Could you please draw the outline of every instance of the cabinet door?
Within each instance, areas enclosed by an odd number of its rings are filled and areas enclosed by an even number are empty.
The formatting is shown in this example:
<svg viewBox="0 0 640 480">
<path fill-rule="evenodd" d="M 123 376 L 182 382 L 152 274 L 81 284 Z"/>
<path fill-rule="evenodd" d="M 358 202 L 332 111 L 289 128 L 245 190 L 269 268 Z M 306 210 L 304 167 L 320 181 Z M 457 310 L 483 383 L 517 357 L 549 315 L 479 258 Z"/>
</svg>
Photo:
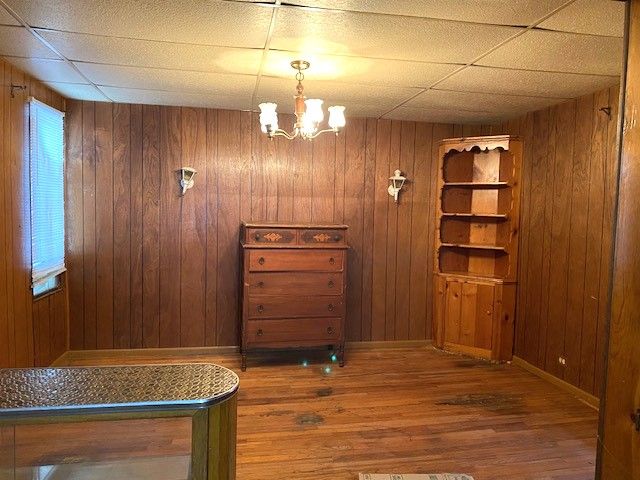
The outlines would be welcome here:
<svg viewBox="0 0 640 480">
<path fill-rule="evenodd" d="M 494 286 L 486 284 L 478 283 L 465 282 L 462 287 L 460 331 L 460 344 L 472 347 L 488 350 L 492 349 L 493 316 L 494 310 Z"/>
<path fill-rule="evenodd" d="M 461 304 L 462 288 L 463 282 L 455 281 L 447 281 L 446 295 L 445 296 L 446 300 L 444 318 L 445 323 L 444 328 L 444 332 L 445 342 L 449 343 L 458 344 L 460 343 L 461 317 Z"/>
</svg>

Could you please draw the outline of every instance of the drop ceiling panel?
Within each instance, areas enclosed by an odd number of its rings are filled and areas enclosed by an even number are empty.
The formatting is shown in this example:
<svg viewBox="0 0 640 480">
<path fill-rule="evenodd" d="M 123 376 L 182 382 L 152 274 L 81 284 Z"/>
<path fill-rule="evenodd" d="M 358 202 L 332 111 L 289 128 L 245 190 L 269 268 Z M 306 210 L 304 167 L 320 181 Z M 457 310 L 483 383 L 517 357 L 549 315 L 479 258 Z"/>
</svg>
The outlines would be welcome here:
<svg viewBox="0 0 640 480">
<path fill-rule="evenodd" d="M 135 89 L 158 90 L 177 92 L 187 92 L 205 94 L 213 96 L 228 96 L 232 97 L 243 96 L 251 97 L 255 85 L 256 77 L 248 75 L 226 74 L 145 68 L 83 63 L 77 62 L 77 66 L 84 75 L 97 85 L 101 85 Z"/>
<path fill-rule="evenodd" d="M 502 114 L 513 114 L 524 113 L 544 108 L 562 101 L 564 99 L 555 98 L 520 96 L 498 94 L 463 92 L 431 89 L 424 92 L 408 102 L 405 106 L 411 107 L 440 110 L 450 109 L 459 110 L 492 112 Z"/>
<path fill-rule="evenodd" d="M 622 37 L 624 33 L 624 18 L 625 2 L 612 0 L 577 0 L 538 25 L 541 28 L 586 34 L 615 36 Z"/>
<path fill-rule="evenodd" d="M 425 0 L 403 1 L 375 0 L 288 0 L 294 4 L 315 7 L 354 11 L 398 15 L 435 18 L 478 23 L 509 25 L 529 25 L 540 18 L 562 5 L 567 0 L 497 0 L 476 2 L 455 0 Z"/>
<path fill-rule="evenodd" d="M 87 83 L 85 79 L 72 67 L 66 62 L 62 60 L 48 59 L 22 58 L 9 58 L 10 62 L 19 68 L 36 78 L 44 82 L 57 82 L 80 83 Z"/>
<path fill-rule="evenodd" d="M 3 8 L 0 7 L 0 25 L 20 25 L 18 21 L 10 14 Z"/>
<path fill-rule="evenodd" d="M 5 0 L 31 27 L 92 34 L 209 45 L 252 47 L 264 47 L 271 17 L 271 9 L 249 3 L 191 0 L 162 0 L 146 1 L 114 0 L 34 0 Z"/>
<path fill-rule="evenodd" d="M 37 31 L 68 59 L 77 61 L 146 67 L 249 74 L 258 75 L 263 50 L 187 44 L 83 34 L 42 30 Z"/>
<path fill-rule="evenodd" d="M 39 41 L 25 28 L 17 26 L 0 26 L 0 55 L 20 57 L 47 58 L 60 58 L 47 47 L 46 47 Z"/>
<path fill-rule="evenodd" d="M 81 100 L 92 101 L 108 101 L 109 99 L 104 95 L 94 86 L 87 84 L 64 83 L 60 82 L 43 82 L 55 91 L 65 97 Z"/>
<path fill-rule="evenodd" d="M 114 87 L 100 87 L 113 101 L 120 103 L 127 103 L 182 106 L 191 107 L 216 108 L 242 110 L 248 110 L 250 106 L 250 96 L 234 97 L 226 95 L 225 96 L 210 94 L 200 94 L 184 92 L 177 92 L 157 91 L 141 89 L 137 90 L 133 89 L 126 89 Z"/>
<path fill-rule="evenodd" d="M 290 50 L 293 46 L 297 50 L 313 53 L 318 53 L 446 63 L 463 63 L 468 62 L 503 40 L 522 30 L 517 28 L 435 20 L 412 17 L 401 17 L 337 11 L 308 10 L 291 8 L 283 8 L 279 11 L 271 47 L 278 50 Z"/>
<path fill-rule="evenodd" d="M 405 61 L 357 57 L 337 56 L 272 50 L 268 52 L 263 71 L 264 75 L 288 78 L 294 81 L 295 70 L 291 69 L 290 62 L 295 59 L 304 58 L 312 64 L 305 74 L 307 80 L 332 80 L 349 83 L 381 85 L 394 85 L 412 87 L 427 87 L 457 69 L 460 65 Z"/>
<path fill-rule="evenodd" d="M 439 84 L 439 89 L 512 95 L 521 95 L 560 98 L 574 98 L 616 84 L 620 79 L 616 76 L 601 76 L 517 70 L 473 66 L 465 69 L 453 75 Z"/>
<path fill-rule="evenodd" d="M 449 109 L 427 109 L 408 107 L 403 106 L 384 116 L 384 118 L 439 123 L 481 124 L 492 124 L 501 122 L 504 116 L 492 112 L 472 111 Z"/>
<path fill-rule="evenodd" d="M 385 111 L 399 104 L 419 92 L 419 89 L 401 87 L 367 86 L 329 81 L 305 81 L 305 95 L 309 98 L 320 98 L 325 101 L 324 108 L 333 105 L 343 105 L 348 108 L 360 105 L 376 105 Z M 293 113 L 293 97 L 295 92 L 296 83 L 294 79 L 287 79 L 268 77 L 262 77 L 256 98 L 257 103 L 269 101 L 274 101 L 279 104 L 278 111 L 285 113 Z"/>
<path fill-rule="evenodd" d="M 480 65 L 537 70 L 607 75 L 619 75 L 622 69 L 623 55 L 623 38 L 598 36 L 537 30 L 531 30 L 500 47 L 476 63 Z"/>
</svg>

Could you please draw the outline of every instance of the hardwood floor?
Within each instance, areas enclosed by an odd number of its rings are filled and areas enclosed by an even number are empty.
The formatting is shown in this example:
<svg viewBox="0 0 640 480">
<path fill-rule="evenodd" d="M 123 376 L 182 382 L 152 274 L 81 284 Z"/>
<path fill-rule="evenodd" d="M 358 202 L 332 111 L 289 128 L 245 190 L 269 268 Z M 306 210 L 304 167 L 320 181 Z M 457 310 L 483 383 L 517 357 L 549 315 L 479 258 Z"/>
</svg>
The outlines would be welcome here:
<svg viewBox="0 0 640 480">
<path fill-rule="evenodd" d="M 349 352 L 345 369 L 330 363 L 328 351 L 318 352 L 307 367 L 302 367 L 302 354 L 250 359 L 248 371 L 240 372 L 238 355 L 166 357 L 155 358 L 153 362 L 213 361 L 238 371 L 241 379 L 238 414 L 237 479 L 242 480 L 268 480 L 286 478 L 298 480 L 355 480 L 359 472 L 417 473 L 446 472 L 470 473 L 477 480 L 527 479 L 580 480 L 593 479 L 598 412 L 554 386 L 513 365 L 496 365 L 434 350 L 430 346 L 399 349 L 357 350 Z M 58 426 L 49 431 L 43 426 L 20 427 L 16 435 L 18 446 L 17 464 L 49 464 L 71 455 L 73 462 L 120 459 L 137 456 L 185 455 L 188 451 L 189 423 L 166 421 L 140 421 L 133 427 L 117 423 L 101 425 L 99 435 L 91 427 L 66 426 L 74 436 L 86 433 L 84 442 L 78 437 L 71 446 L 65 446 L 65 432 Z M 99 359 L 74 356 L 71 364 L 151 363 L 147 357 L 106 352 Z M 46 446 L 35 447 L 39 437 L 45 439 Z M 51 442 L 52 434 L 63 441 Z"/>
</svg>

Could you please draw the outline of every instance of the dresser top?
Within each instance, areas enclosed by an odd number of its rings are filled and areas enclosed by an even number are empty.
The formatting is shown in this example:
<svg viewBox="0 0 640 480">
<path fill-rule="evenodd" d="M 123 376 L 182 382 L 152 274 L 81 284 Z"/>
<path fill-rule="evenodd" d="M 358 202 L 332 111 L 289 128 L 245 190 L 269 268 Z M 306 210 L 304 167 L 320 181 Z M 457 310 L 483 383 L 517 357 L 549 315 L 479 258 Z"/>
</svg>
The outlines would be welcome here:
<svg viewBox="0 0 640 480">
<path fill-rule="evenodd" d="M 222 402 L 237 390 L 239 382 L 237 375 L 229 369 L 213 364 L 176 364 L 164 365 L 43 368 L 0 369 L 0 414 L 31 414 L 72 413 L 80 410 L 87 413 L 101 413 L 116 410 L 187 408 L 203 408 Z"/>
<path fill-rule="evenodd" d="M 348 229 L 348 225 L 336 224 L 297 224 L 275 223 L 258 223 L 242 222 L 242 225 L 248 228 L 280 228 L 285 229 L 290 228 L 303 229 Z"/>
</svg>

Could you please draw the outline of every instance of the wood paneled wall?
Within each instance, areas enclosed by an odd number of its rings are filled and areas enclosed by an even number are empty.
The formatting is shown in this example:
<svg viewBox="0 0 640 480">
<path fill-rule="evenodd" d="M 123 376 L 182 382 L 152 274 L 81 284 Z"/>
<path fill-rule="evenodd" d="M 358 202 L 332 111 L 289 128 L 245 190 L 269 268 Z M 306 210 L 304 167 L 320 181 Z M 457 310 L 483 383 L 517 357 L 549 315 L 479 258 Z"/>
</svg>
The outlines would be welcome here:
<svg viewBox="0 0 640 480">
<path fill-rule="evenodd" d="M 67 349 L 66 293 L 64 289 L 34 302 L 31 289 L 30 197 L 28 143 L 28 119 L 27 98 L 31 96 L 64 111 L 64 99 L 10 64 L 0 60 L 0 75 L 2 79 L 2 89 L 0 93 L 0 321 L 0 367 L 22 367 L 47 365 Z M 11 84 L 27 86 L 25 90 L 17 90 L 11 95 Z"/>
<path fill-rule="evenodd" d="M 485 129 L 467 130 L 460 126 L 351 118 L 345 132 L 338 137 L 327 135 L 310 142 L 266 139 L 260 131 L 257 116 L 247 112 L 68 101 L 67 211 L 70 294 L 71 349 L 90 349 L 236 345 L 239 280 L 239 254 L 238 231 L 241 220 L 256 221 L 343 223 L 350 225 L 349 282 L 347 336 L 350 341 L 431 339 L 431 288 L 435 162 L 438 140 L 453 135 L 489 132 Z M 397 207 L 387 192 L 388 178 L 399 167 L 410 180 Z M 180 198 L 176 170 L 183 165 L 198 169 L 194 188 Z M 282 118 L 283 126 L 292 122 L 292 118 Z"/>
<path fill-rule="evenodd" d="M 616 193 L 616 145 L 619 87 L 613 87 L 550 108 L 534 112 L 501 126 L 507 133 L 518 134 L 524 138 L 525 152 L 521 214 L 518 302 L 517 306 L 515 354 L 530 363 L 598 397 L 603 377 L 609 273 L 612 250 L 614 205 Z M 602 110 L 603 106 L 612 108 L 610 116 Z M 559 362 L 560 356 L 566 360 L 566 365 Z"/>
</svg>

